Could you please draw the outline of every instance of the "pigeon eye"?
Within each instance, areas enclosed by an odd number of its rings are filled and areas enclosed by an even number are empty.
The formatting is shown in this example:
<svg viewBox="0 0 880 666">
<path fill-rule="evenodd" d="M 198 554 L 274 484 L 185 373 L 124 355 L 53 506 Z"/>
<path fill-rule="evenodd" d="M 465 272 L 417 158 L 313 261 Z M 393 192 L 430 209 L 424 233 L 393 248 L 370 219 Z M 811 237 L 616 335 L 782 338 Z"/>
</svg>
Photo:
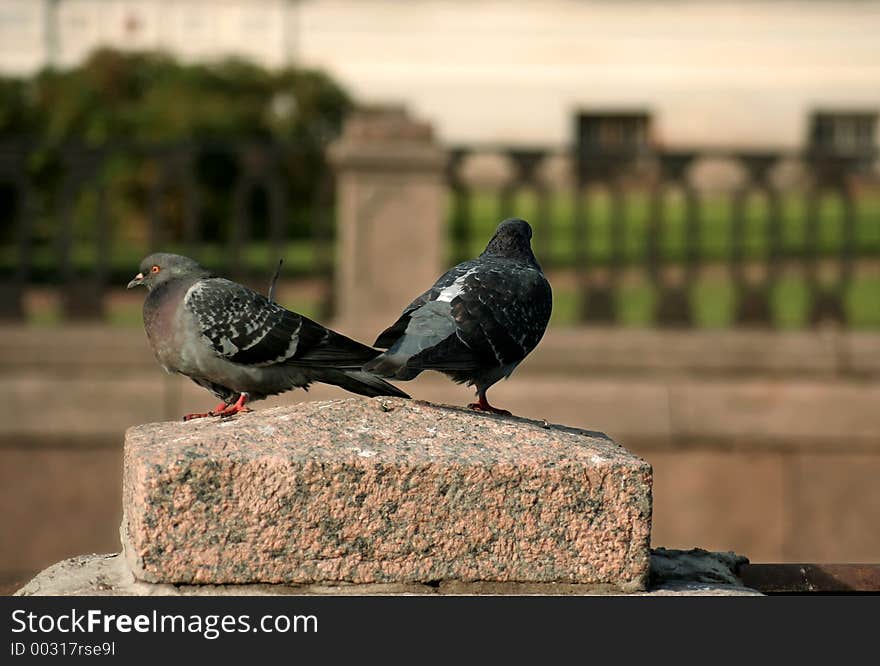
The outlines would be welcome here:
<svg viewBox="0 0 880 666">
<path fill-rule="evenodd" d="M 160 271 L 160 267 L 157 265 L 153 265 L 150 270 L 150 272 L 154 274 L 159 272 Z"/>
</svg>

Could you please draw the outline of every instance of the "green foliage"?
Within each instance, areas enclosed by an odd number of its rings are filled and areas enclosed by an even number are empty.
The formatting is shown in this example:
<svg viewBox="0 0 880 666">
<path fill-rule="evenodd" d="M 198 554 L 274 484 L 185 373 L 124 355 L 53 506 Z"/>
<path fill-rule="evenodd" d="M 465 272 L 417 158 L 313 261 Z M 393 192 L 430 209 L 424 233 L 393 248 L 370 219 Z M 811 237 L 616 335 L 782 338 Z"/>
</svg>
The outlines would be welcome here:
<svg viewBox="0 0 880 666">
<path fill-rule="evenodd" d="M 271 72 L 243 60 L 230 59 L 212 64 L 182 64 L 161 53 L 147 52 L 129 53 L 99 49 L 79 67 L 67 70 L 45 70 L 29 81 L 0 81 L 0 136 L 30 134 L 45 147 L 73 140 L 96 146 L 114 140 L 161 142 L 189 139 L 264 137 L 283 139 L 323 140 L 337 131 L 351 103 L 345 91 L 321 72 L 291 68 Z"/>
<path fill-rule="evenodd" d="M 86 175 L 85 187 L 70 204 L 74 207 L 74 240 L 91 238 L 95 234 L 96 187 L 104 186 L 110 231 L 115 244 L 145 245 L 147 219 L 151 213 L 151 194 L 161 180 L 162 168 L 151 150 L 186 145 L 195 147 L 193 175 L 198 192 L 198 237 L 208 242 L 226 242 L 234 220 L 233 190 L 243 171 L 239 150 L 245 142 L 266 141 L 282 147 L 277 168 L 288 205 L 285 228 L 287 238 L 302 238 L 309 233 L 315 193 L 325 172 L 324 155 L 327 142 L 337 134 L 352 103 L 346 92 L 324 73 L 292 67 L 271 71 L 241 60 L 230 59 L 210 64 L 183 64 L 162 53 L 97 50 L 80 66 L 65 70 L 46 69 L 29 80 L 0 79 L 0 145 L 14 144 L 26 147 L 33 210 L 38 212 L 32 235 L 35 246 L 55 247 L 61 217 L 57 208 L 64 176 L 72 167 L 64 162 L 73 147 L 104 151 L 98 174 Z M 187 198 L 175 175 L 160 203 L 164 238 L 170 243 L 182 240 Z M 265 239 L 268 227 L 268 192 L 258 189 L 245 204 L 252 222 L 251 239 Z M 0 219 L 12 219 L 17 203 L 7 191 L 0 191 Z"/>
<path fill-rule="evenodd" d="M 0 137 L 7 137 L 14 136 L 24 133 L 31 133 L 35 127 L 35 119 L 28 101 L 26 84 L 22 80 L 0 77 Z"/>
</svg>

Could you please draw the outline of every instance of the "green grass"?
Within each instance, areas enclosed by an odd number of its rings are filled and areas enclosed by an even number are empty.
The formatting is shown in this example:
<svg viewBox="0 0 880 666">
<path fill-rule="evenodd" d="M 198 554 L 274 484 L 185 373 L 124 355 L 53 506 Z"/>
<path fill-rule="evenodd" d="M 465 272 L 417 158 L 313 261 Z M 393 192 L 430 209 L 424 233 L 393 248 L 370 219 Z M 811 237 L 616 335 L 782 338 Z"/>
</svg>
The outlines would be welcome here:
<svg viewBox="0 0 880 666">
<path fill-rule="evenodd" d="M 662 206 L 665 221 L 659 234 L 661 259 L 673 264 L 684 260 L 689 239 L 702 263 L 727 261 L 732 251 L 733 220 L 730 199 L 711 195 L 698 201 L 698 229 L 695 237 L 688 239 L 684 198 L 673 192 L 666 195 Z M 539 219 L 536 196 L 526 191 L 514 197 L 511 213 L 531 221 L 535 227 L 534 247 L 545 268 L 578 266 L 578 257 L 574 229 L 574 203 L 571 195 L 555 194 L 549 198 L 548 219 Z M 641 264 L 646 258 L 651 202 L 646 192 L 627 192 L 623 200 L 620 260 L 626 264 Z M 593 190 L 583 196 L 588 226 L 585 254 L 590 265 L 606 265 L 612 257 L 612 203 L 607 193 Z M 496 192 L 475 191 L 469 198 L 468 244 L 456 244 L 461 257 L 478 255 L 503 215 Z M 780 200 L 780 246 L 782 257 L 802 257 L 807 249 L 807 205 L 803 196 L 788 194 Z M 880 195 L 865 195 L 857 201 L 853 242 L 856 256 L 880 258 Z M 745 201 L 742 243 L 743 257 L 762 260 L 769 253 L 768 206 L 761 197 L 751 196 Z M 817 251 L 820 257 L 836 257 L 842 248 L 843 210 L 841 202 L 832 196 L 824 196 L 818 204 Z M 317 246 L 311 238 L 286 243 L 282 250 L 287 275 L 307 275 L 319 268 L 322 257 L 332 257 L 332 245 Z M 119 277 L 128 276 L 148 251 L 144 242 L 135 242 L 117 233 L 108 250 L 110 274 Z M 32 253 L 33 272 L 39 281 L 52 281 L 60 260 L 56 242 L 36 242 Z M 255 274 L 271 272 L 276 250 L 267 241 L 250 241 L 243 250 L 245 271 Z M 76 271 L 88 272 L 98 258 L 95 243 L 79 236 L 73 244 L 71 260 Z M 229 259 L 228 243 L 199 243 L 198 256 L 206 265 L 227 266 Z M 0 273 L 13 273 L 19 262 L 17 247 L 8 243 L 0 245 Z M 186 247 L 178 242 L 163 245 L 165 251 L 187 253 Z M 450 229 L 458 226 L 450 219 Z M 450 218 L 454 210 L 450 202 Z"/>
<path fill-rule="evenodd" d="M 688 239 L 686 223 L 686 205 L 683 197 L 673 192 L 666 195 L 662 203 L 664 222 L 658 238 L 662 259 L 674 263 L 684 259 L 689 239 L 703 262 L 727 261 L 731 253 L 733 238 L 733 207 L 728 197 L 707 196 L 697 201 L 697 236 Z M 564 267 L 577 265 L 577 249 L 574 243 L 574 195 L 554 194 L 549 201 L 547 220 L 539 218 L 537 198 L 531 192 L 523 192 L 514 197 L 511 214 L 530 220 L 535 228 L 534 244 L 539 258 L 546 266 Z M 645 260 L 651 208 L 651 202 L 647 193 L 626 192 L 622 205 L 621 260 L 629 265 Z M 606 265 L 612 257 L 612 201 L 606 192 L 592 191 L 582 196 L 588 227 L 586 258 L 591 264 Z M 477 191 L 470 196 L 468 207 L 472 221 L 469 227 L 469 241 L 458 248 L 461 256 L 472 256 L 480 252 L 505 213 L 500 210 L 497 193 Z M 780 252 L 783 257 L 802 257 L 807 249 L 808 226 L 807 203 L 802 195 L 788 194 L 780 199 Z M 742 254 L 745 258 L 756 259 L 766 257 L 770 249 L 768 229 L 769 206 L 763 198 L 752 195 L 745 200 L 743 210 Z M 856 202 L 853 241 L 856 256 L 880 256 L 880 195 L 865 195 Z M 835 257 L 842 247 L 844 211 L 841 201 L 836 196 L 826 195 L 818 200 L 817 253 L 824 257 Z"/>
<path fill-rule="evenodd" d="M 704 328 L 722 328 L 730 326 L 733 321 L 735 308 L 735 291 L 731 282 L 718 280 L 705 280 L 697 283 L 690 292 L 691 309 L 693 313 L 696 326 Z"/>
<path fill-rule="evenodd" d="M 776 316 L 775 321 L 776 326 L 781 329 L 797 329 L 806 326 L 808 319 L 810 303 L 810 296 L 807 284 L 803 280 L 784 278 L 777 283 L 771 294 L 771 302 L 773 311 Z"/>
<path fill-rule="evenodd" d="M 545 270 L 577 268 L 580 259 L 574 232 L 574 195 L 553 194 L 547 203 L 547 216 L 541 219 L 536 195 L 524 191 L 514 198 L 511 211 L 500 211 L 498 193 L 477 191 L 470 196 L 466 205 L 471 218 L 467 243 L 453 243 L 451 262 L 480 253 L 502 217 L 513 214 L 531 221 L 536 232 L 532 244 Z M 697 233 L 688 239 L 686 202 L 680 193 L 668 192 L 662 200 L 663 225 L 658 234 L 659 255 L 664 263 L 679 264 L 685 259 L 690 245 L 700 264 L 727 265 L 734 250 L 734 208 L 729 197 L 707 195 L 696 202 Z M 725 275 L 699 278 L 688 293 L 696 327 L 723 328 L 733 325 L 737 306 L 735 286 Z M 623 266 L 643 266 L 647 258 L 652 202 L 646 193 L 626 192 L 620 213 L 618 260 Z M 589 231 L 583 252 L 588 266 L 610 265 L 614 246 L 612 201 L 606 191 L 590 191 L 582 196 Z M 790 193 L 779 198 L 779 257 L 795 261 L 810 256 L 809 225 L 806 197 Z M 798 329 L 809 325 L 810 292 L 803 277 L 786 275 L 774 284 L 769 297 L 774 326 L 781 329 Z M 761 196 L 751 195 L 743 201 L 740 254 L 746 261 L 766 261 L 770 252 L 770 204 Z M 851 327 L 861 329 L 880 329 L 880 276 L 857 274 L 844 295 L 844 307 Z M 623 326 L 650 326 L 656 321 L 657 291 L 646 279 L 643 283 L 622 285 L 616 293 L 616 320 Z M 833 195 L 820 197 L 816 215 L 815 251 L 819 258 L 834 260 L 842 251 L 845 210 L 841 201 Z M 870 194 L 857 199 L 854 217 L 853 256 L 880 261 L 880 195 Z M 577 324 L 582 300 L 573 287 L 554 289 L 554 309 L 552 321 L 556 326 Z"/>
<path fill-rule="evenodd" d="M 696 328 L 726 328 L 734 324 L 736 309 L 736 291 L 732 282 L 716 279 L 704 279 L 696 282 L 688 294 Z M 803 329 L 809 324 L 810 295 L 806 282 L 798 278 L 788 277 L 777 281 L 769 295 L 773 327 L 782 330 Z M 854 279 L 844 294 L 844 308 L 850 327 L 854 329 L 880 329 L 880 276 Z M 616 305 L 616 320 L 621 326 L 646 327 L 653 325 L 656 319 L 657 292 L 649 283 L 622 286 L 617 292 Z M 551 323 L 556 326 L 569 326 L 578 324 L 581 310 L 581 298 L 575 289 L 556 288 L 554 292 L 554 303 Z"/>
<path fill-rule="evenodd" d="M 663 201 L 664 224 L 658 239 L 661 258 L 668 264 L 681 264 L 691 243 L 701 263 L 724 267 L 733 249 L 733 208 L 728 198 L 708 195 L 697 202 L 698 234 L 689 240 L 686 235 L 686 203 L 680 194 L 668 193 Z M 512 214 L 529 219 L 535 227 L 534 248 L 543 265 L 550 270 L 577 268 L 580 256 L 574 240 L 572 195 L 554 194 L 548 201 L 548 219 L 539 219 L 536 196 L 524 191 L 512 200 Z M 723 328 L 733 324 L 736 308 L 736 291 L 722 269 L 701 276 L 688 292 L 696 327 Z M 645 264 L 652 202 L 645 193 L 627 192 L 623 200 L 619 250 L 621 264 L 638 267 Z M 781 329 L 798 329 L 809 325 L 810 293 L 802 276 L 787 274 L 774 285 L 770 297 L 773 325 Z M 590 266 L 608 265 L 612 256 L 612 202 L 606 192 L 594 191 L 583 196 L 590 229 L 584 253 Z M 860 329 L 880 329 L 880 277 L 875 269 L 868 275 L 856 273 L 843 298 L 850 326 Z M 474 192 L 468 202 L 468 244 L 448 262 L 480 253 L 503 215 L 497 193 Z M 796 260 L 806 255 L 808 228 L 807 203 L 804 197 L 789 193 L 779 200 L 781 257 Z M 626 283 L 616 293 L 616 320 L 623 326 L 641 327 L 654 325 L 658 294 L 645 277 L 644 282 Z M 853 241 L 855 257 L 880 262 L 880 194 L 868 194 L 858 199 L 854 218 Z M 749 196 L 743 206 L 742 256 L 748 260 L 765 260 L 768 253 L 768 203 L 758 196 Z M 286 242 L 279 252 L 285 260 L 283 275 L 288 279 L 313 275 L 332 258 L 333 245 L 318 246 L 310 239 Z M 819 200 L 816 239 L 818 256 L 832 261 L 841 252 L 844 211 L 841 201 L 827 195 Z M 119 236 L 109 247 L 109 273 L 111 284 L 124 284 L 134 272 L 147 250 L 144 244 Z M 279 250 L 265 241 L 252 241 L 242 249 L 243 269 L 257 280 L 264 275 L 267 286 Z M 555 287 L 553 325 L 577 324 L 582 300 L 573 287 Z M 57 284 L 57 245 L 36 243 L 33 252 L 33 275 L 37 282 Z M 217 242 L 198 245 L 198 258 L 205 264 L 225 271 L 229 261 L 228 244 Z M 80 238 L 73 244 L 72 263 L 76 272 L 89 272 L 98 257 L 94 244 Z M 115 306 L 106 313 L 111 324 L 122 326 L 140 325 L 140 309 Z M 0 275 L 13 272 L 19 260 L 15 246 L 0 246 Z M 33 323 L 53 326 L 62 320 L 59 312 L 46 308 L 30 315 Z M 307 300 L 285 304 L 308 316 L 319 316 L 321 304 Z M 185 245 L 172 243 L 164 246 L 167 251 L 186 253 Z M 450 229 L 460 228 L 455 219 L 450 219 Z M 450 204 L 450 217 L 456 209 Z"/>
<path fill-rule="evenodd" d="M 845 308 L 850 315 L 853 327 L 860 329 L 880 329 L 880 277 L 871 279 L 856 280 L 845 296 Z"/>
</svg>

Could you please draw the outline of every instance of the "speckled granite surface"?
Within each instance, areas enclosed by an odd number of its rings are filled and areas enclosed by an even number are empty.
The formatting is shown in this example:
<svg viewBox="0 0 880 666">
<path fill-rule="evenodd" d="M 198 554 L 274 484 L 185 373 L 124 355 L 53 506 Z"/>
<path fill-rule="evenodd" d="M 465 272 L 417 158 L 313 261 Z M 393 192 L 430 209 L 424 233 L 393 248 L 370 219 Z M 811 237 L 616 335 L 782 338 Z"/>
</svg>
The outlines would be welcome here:
<svg viewBox="0 0 880 666">
<path fill-rule="evenodd" d="M 228 419 L 148 424 L 129 429 L 125 445 L 123 546 L 132 569 L 139 580 L 160 583 L 240 584 L 247 583 L 411 583 L 443 581 L 486 582 L 573 583 L 626 591 L 643 589 L 648 577 L 651 506 L 651 467 L 603 435 L 521 419 L 480 414 L 462 409 L 388 398 L 353 398 L 262 410 Z"/>
</svg>

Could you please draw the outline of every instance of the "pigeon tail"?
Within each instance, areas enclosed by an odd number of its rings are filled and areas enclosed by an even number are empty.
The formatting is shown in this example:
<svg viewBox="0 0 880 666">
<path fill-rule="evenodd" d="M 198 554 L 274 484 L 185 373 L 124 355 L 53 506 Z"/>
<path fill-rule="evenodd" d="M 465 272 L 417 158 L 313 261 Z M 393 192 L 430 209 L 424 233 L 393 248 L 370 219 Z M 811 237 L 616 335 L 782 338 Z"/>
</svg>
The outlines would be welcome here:
<svg viewBox="0 0 880 666">
<path fill-rule="evenodd" d="M 401 380 L 405 381 L 413 379 L 420 374 L 421 369 L 415 369 L 407 367 L 407 363 L 410 357 L 406 354 L 402 353 L 387 352 L 378 356 L 363 366 L 363 371 L 382 377 Z"/>
<path fill-rule="evenodd" d="M 380 378 L 368 372 L 357 370 L 346 370 L 325 374 L 317 380 L 328 384 L 332 384 L 351 392 L 369 397 L 388 396 L 410 398 L 408 394 Z"/>
</svg>

